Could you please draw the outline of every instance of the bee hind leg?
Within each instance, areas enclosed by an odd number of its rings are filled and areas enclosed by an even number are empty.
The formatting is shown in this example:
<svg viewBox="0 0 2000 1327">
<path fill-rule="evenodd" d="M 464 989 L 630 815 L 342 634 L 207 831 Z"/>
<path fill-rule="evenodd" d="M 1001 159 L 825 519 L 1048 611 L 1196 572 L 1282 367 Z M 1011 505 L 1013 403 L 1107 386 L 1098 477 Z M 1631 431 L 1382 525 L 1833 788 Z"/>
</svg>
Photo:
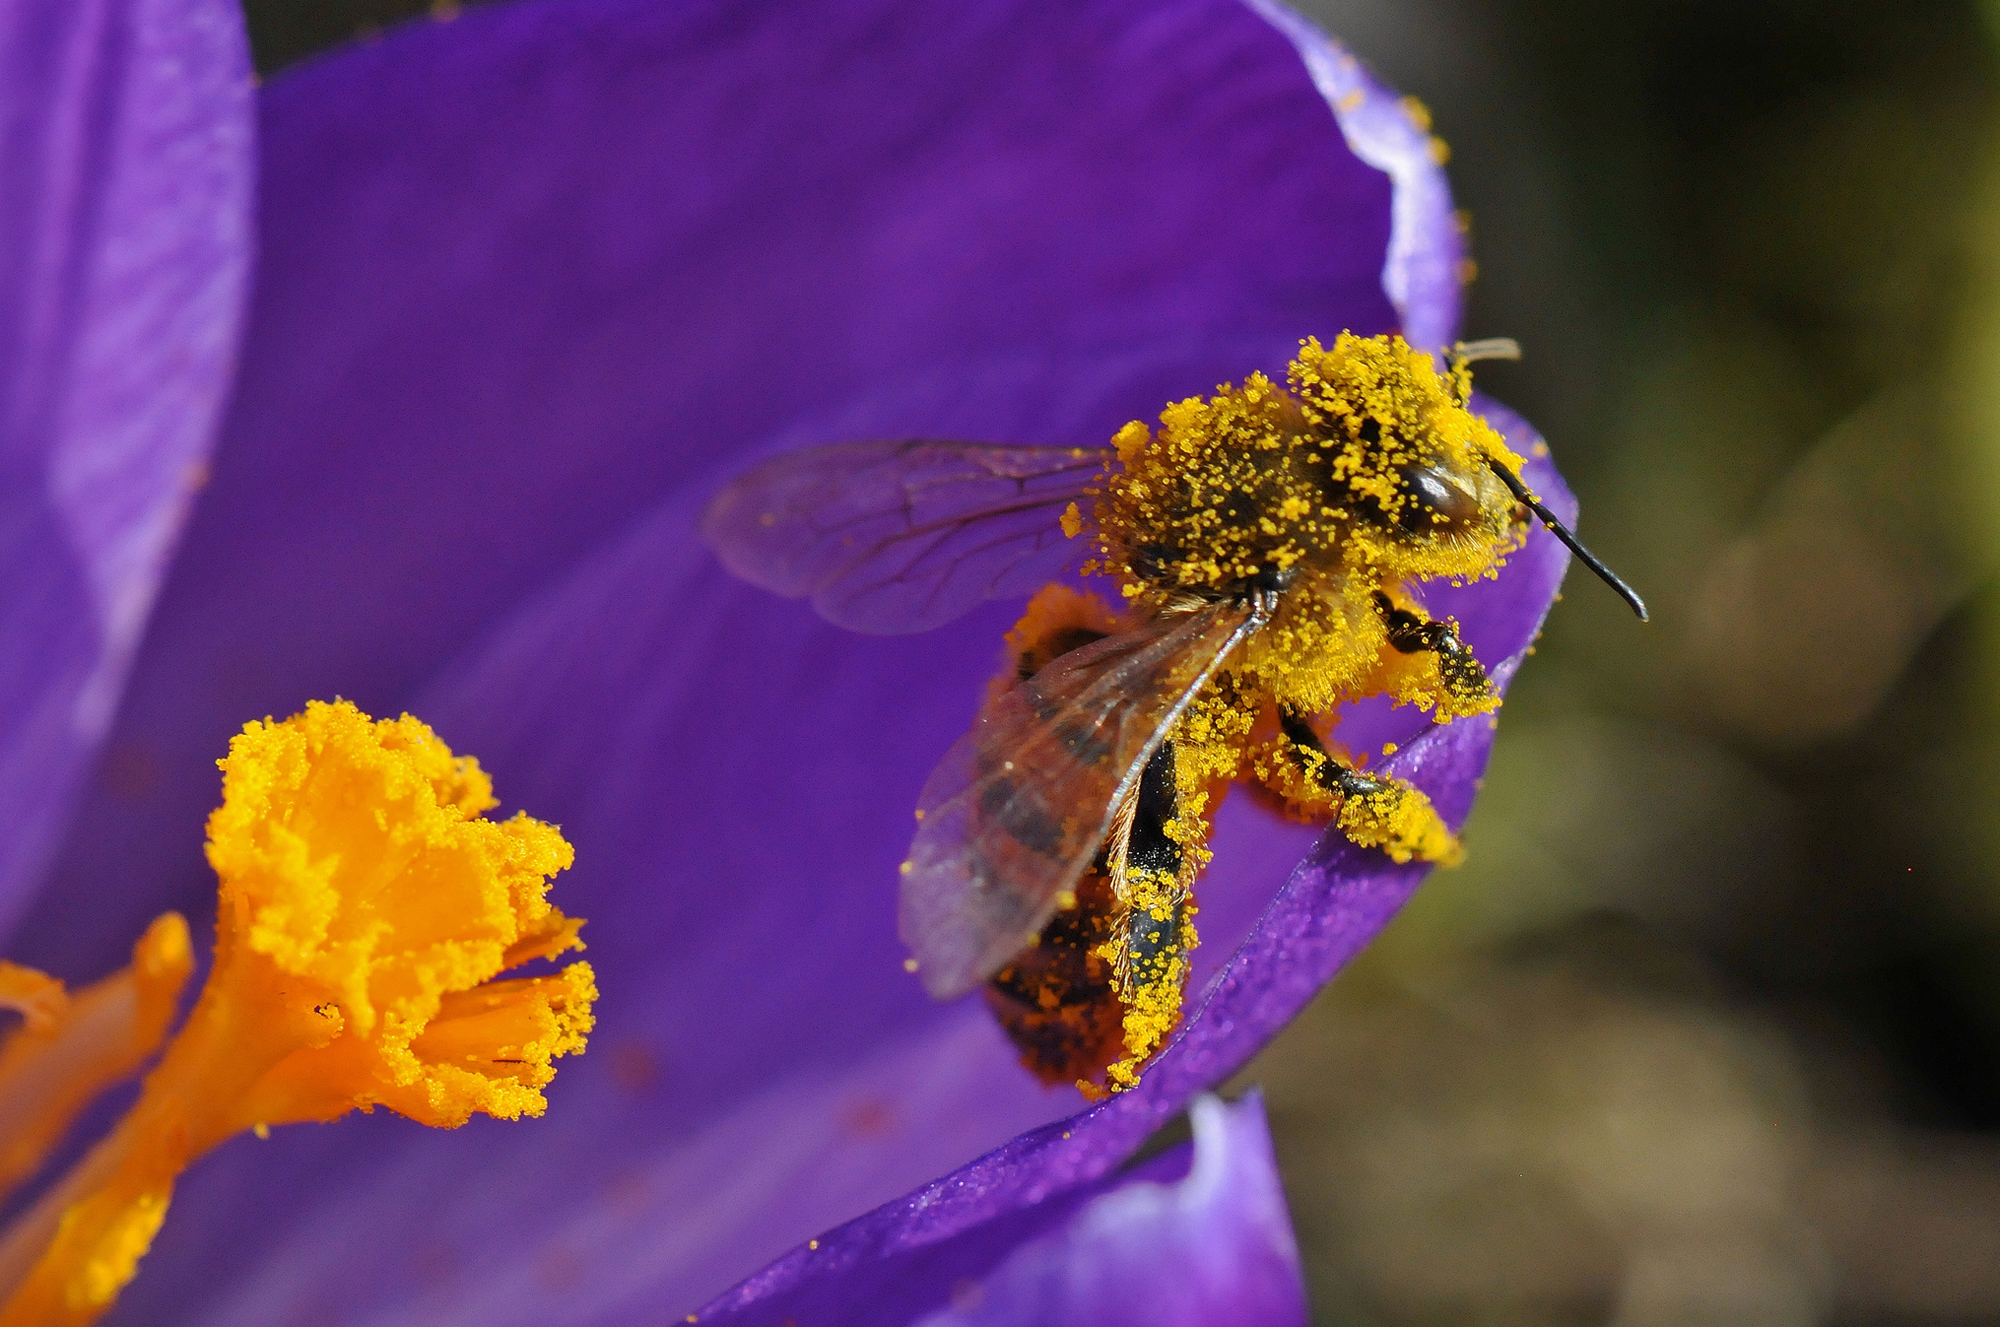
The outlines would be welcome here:
<svg viewBox="0 0 2000 1327">
<path fill-rule="evenodd" d="M 1330 752 L 1302 713 L 1280 708 L 1280 736 L 1265 746 L 1251 766 L 1261 782 L 1285 799 L 1290 809 L 1308 819 L 1331 818 L 1349 839 L 1362 847 L 1379 847 L 1396 862 L 1415 860 L 1451 865 L 1463 855 L 1457 839 L 1422 792 L 1392 775 L 1357 770 Z"/>
<path fill-rule="evenodd" d="M 1385 592 L 1377 591 L 1373 598 L 1387 628 L 1389 646 L 1401 655 L 1427 653 L 1434 656 L 1443 696 L 1437 698 L 1439 719 L 1486 712 L 1499 703 L 1484 667 L 1460 638 L 1455 622 L 1429 619 L 1415 611 L 1397 606 Z"/>
<path fill-rule="evenodd" d="M 1140 1070 L 1180 1021 L 1192 950 L 1199 941 L 1193 923 L 1192 877 L 1200 852 L 1181 813 L 1175 744 L 1164 741 L 1142 773 L 1128 835 L 1114 871 L 1122 906 L 1117 932 L 1106 947 L 1113 961 L 1121 1006 L 1125 1055 L 1106 1069 L 1106 1084 L 1114 1091 L 1137 1085 Z"/>
</svg>

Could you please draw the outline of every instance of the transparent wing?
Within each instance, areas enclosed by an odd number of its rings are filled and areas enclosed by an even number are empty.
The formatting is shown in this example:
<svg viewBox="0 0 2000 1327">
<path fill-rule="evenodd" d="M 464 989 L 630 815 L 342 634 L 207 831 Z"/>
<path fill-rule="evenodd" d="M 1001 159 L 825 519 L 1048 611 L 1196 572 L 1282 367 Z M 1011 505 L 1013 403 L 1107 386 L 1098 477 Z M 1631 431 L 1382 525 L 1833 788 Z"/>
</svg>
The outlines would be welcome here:
<svg viewBox="0 0 2000 1327">
<path fill-rule="evenodd" d="M 703 535 L 734 574 L 762 587 L 790 597 L 809 596 L 820 615 L 849 629 L 879 634 L 923 631 L 950 621 L 986 599 L 1028 593 L 1049 580 L 1083 551 L 1060 531 L 1060 515 L 1102 472 L 1110 453 L 1105 449 L 1040 447 L 925 440 L 840 443 L 777 456 L 735 480 L 712 502 L 703 520 Z"/>
<path fill-rule="evenodd" d="M 1144 764 L 1199 689 L 1265 616 L 1246 605 L 1218 603 L 1188 614 L 1164 618 L 1066 654 L 994 701 L 940 762 L 920 795 L 919 827 L 902 874 L 899 928 L 930 994 L 947 999 L 970 990 L 1022 950 L 1056 912 L 1060 893 L 1073 887 L 1102 844 L 1121 804 L 1134 792 Z"/>
</svg>

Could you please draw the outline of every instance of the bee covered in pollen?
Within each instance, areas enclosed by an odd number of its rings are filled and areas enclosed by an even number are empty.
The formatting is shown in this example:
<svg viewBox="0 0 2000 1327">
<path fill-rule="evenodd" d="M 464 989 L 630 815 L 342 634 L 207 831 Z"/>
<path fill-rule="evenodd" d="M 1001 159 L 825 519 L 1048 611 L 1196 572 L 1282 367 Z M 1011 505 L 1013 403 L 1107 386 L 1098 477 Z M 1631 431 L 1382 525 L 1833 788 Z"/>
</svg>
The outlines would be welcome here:
<svg viewBox="0 0 2000 1327">
<path fill-rule="evenodd" d="M 1455 862 L 1460 844 L 1420 790 L 1350 759 L 1333 738 L 1337 707 L 1373 695 L 1419 706 L 1438 723 L 1495 710 L 1501 700 L 1452 620 L 1427 617 L 1411 589 L 1422 581 L 1491 578 L 1538 518 L 1645 617 L 1639 598 L 1589 554 L 1521 481 L 1522 460 L 1468 405 L 1472 361 L 1516 353 L 1510 341 L 1459 345 L 1443 372 L 1399 337 L 1342 335 L 1329 347 L 1306 340 L 1281 385 L 1262 375 L 1166 407 L 1157 428 L 1131 422 L 1104 449 L 914 440 L 834 444 L 779 456 L 734 481 L 708 508 L 703 533 L 732 572 L 769 590 L 810 598 L 831 622 L 878 634 L 927 630 L 988 599 L 1038 591 L 1008 638 L 1007 662 L 971 731 L 949 749 L 920 792 L 915 838 L 901 867 L 900 930 L 928 992 L 946 1000 L 981 988 L 1030 1071 L 1047 1082 L 1076 1081 L 1088 1096 L 1130 1087 L 1179 1022 L 1196 936 L 1193 885 L 1204 864 L 1212 808 L 1232 781 L 1262 788 L 1296 817 L 1333 823 L 1349 840 L 1400 861 Z M 1111 601 L 1054 579 L 1078 567 L 1116 588 Z"/>
</svg>

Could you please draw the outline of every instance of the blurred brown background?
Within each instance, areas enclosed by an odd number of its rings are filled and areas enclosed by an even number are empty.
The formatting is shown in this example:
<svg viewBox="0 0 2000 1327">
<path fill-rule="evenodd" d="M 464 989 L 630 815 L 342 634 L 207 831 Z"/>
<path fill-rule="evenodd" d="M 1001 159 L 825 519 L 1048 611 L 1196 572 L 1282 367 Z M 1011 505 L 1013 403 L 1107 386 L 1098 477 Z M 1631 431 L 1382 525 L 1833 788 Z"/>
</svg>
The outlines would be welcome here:
<svg viewBox="0 0 2000 1327">
<path fill-rule="evenodd" d="M 1437 875 L 1375 947 L 1244 1078 L 1266 1083 L 1320 1319 L 1328 1323 L 1894 1324 L 2000 1322 L 2000 592 L 2000 139 L 1996 139 L 1995 11 L 1949 0 L 1588 4 L 1575 0 L 1319 0 L 1313 14 L 1434 111 L 1479 259 L 1468 333 L 1520 337 L 1529 357 L 1482 376 L 1545 429 L 1582 497 L 1585 535 L 1655 606 L 1655 624 L 1638 630 L 1610 594 L 1576 577 L 1510 701 L 1464 869 Z"/>
<path fill-rule="evenodd" d="M 1728 0 L 1312 0 L 1307 10 L 1434 113 L 1479 259 L 1467 334 L 1519 337 L 1526 362 L 1485 367 L 1481 383 L 1538 421 L 1583 499 L 1585 536 L 1655 607 L 1643 630 L 1602 587 L 1577 579 L 1511 698 L 1464 868 L 1437 876 L 1374 948 L 1243 1076 L 1267 1091 L 1319 1321 L 1328 1324 L 1964 1324 L 2000 1321 L 2000 484 L 2000 1 Z M 247 0 L 254 46 L 264 71 L 424 9 L 405 0 Z"/>
</svg>

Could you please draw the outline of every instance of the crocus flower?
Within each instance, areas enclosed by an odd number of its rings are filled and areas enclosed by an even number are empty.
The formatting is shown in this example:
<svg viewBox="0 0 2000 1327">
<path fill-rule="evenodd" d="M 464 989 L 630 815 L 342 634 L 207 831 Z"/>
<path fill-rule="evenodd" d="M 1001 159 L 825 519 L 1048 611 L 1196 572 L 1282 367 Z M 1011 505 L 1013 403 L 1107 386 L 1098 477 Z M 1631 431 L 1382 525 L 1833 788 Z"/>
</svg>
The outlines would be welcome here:
<svg viewBox="0 0 2000 1327">
<path fill-rule="evenodd" d="M 1220 810 L 1188 1018 L 1136 1088 L 1094 1108 L 1028 1078 L 977 1001 L 935 1005 L 902 968 L 893 884 L 924 775 L 973 715 L 1014 605 L 999 603 L 924 637 L 853 636 L 726 576 L 695 537 L 701 508 L 727 478 L 780 449 L 847 438 L 938 436 L 1100 445 L 1133 417 L 1288 359 L 1302 337 L 1399 330 L 1416 346 L 1445 345 L 1458 326 L 1460 235 L 1422 120 L 1325 38 L 1267 0 L 722 3 L 550 0 L 475 9 L 307 64 L 251 94 L 227 0 L 104 0 L 6 19 L 11 132 L 36 150 L 9 156 L 6 324 L 9 585 L 0 648 L 0 901 L 12 923 L 7 956 L 80 982 L 118 966 L 155 915 L 213 916 L 215 883 L 200 854 L 218 758 L 243 721 L 341 694 L 374 713 L 415 712 L 578 848 L 563 906 L 583 916 L 601 997 L 591 1051 L 562 1072 L 543 1120 L 431 1132 L 384 1114 L 228 1142 L 186 1177 L 144 1267 L 108 1321 L 454 1323 L 723 1321 L 1002 1322 L 1178 1304 L 1204 1321 L 1297 1319 L 1296 1269 L 1255 1104 L 1196 1111 L 1197 1147 L 1118 1170 L 1158 1127 L 1247 1060 L 1400 906 L 1422 874 L 1232 799 Z M 1538 530 L 1494 582 L 1426 591 L 1503 683 L 1537 631 L 1567 556 Z M 1467 809 L 1492 728 L 1367 707 L 1345 720 L 1352 749 L 1381 744 L 1455 825 Z M 1539 492 L 1568 515 L 1569 497 L 1522 421 L 1486 402 Z"/>
</svg>

